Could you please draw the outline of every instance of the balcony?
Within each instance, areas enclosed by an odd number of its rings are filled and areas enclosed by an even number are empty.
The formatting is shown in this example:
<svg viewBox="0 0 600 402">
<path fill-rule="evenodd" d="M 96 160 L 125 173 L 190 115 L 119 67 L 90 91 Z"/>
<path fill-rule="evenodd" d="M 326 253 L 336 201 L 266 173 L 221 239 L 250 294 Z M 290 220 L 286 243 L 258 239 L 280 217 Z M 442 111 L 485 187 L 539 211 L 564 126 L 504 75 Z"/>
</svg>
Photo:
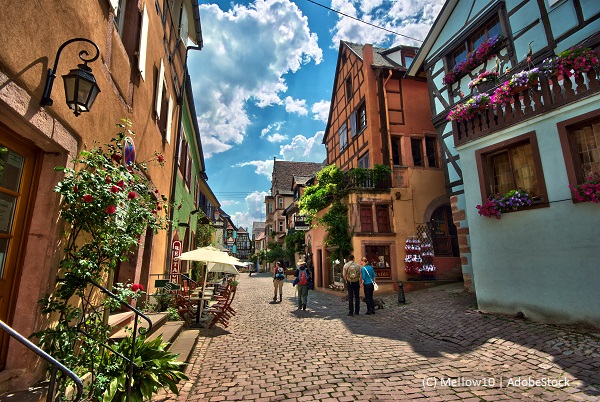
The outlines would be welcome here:
<svg viewBox="0 0 600 402">
<path fill-rule="evenodd" d="M 383 172 L 379 169 L 370 169 L 354 168 L 345 173 L 346 189 L 365 190 L 388 191 L 392 186 L 391 173 L 387 172 Z"/>
<path fill-rule="evenodd" d="M 487 109 L 480 110 L 472 120 L 452 121 L 454 145 L 459 146 L 476 139 L 484 137 L 524 121 L 555 110 L 564 106 L 600 92 L 600 83 L 597 78 L 598 73 L 592 69 L 588 73 L 584 73 L 576 78 L 572 77 L 540 77 L 537 83 L 514 94 L 511 101 L 501 105 L 494 105 Z"/>
</svg>

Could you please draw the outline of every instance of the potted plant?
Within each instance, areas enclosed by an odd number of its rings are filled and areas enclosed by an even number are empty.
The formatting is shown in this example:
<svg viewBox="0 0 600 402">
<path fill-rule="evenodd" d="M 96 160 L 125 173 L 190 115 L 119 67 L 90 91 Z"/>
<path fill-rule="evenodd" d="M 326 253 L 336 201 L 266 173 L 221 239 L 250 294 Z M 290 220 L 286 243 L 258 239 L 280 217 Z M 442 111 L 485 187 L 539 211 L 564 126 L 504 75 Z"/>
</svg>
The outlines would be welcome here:
<svg viewBox="0 0 600 402">
<path fill-rule="evenodd" d="M 600 173 L 596 172 L 593 172 L 587 176 L 583 183 L 579 184 L 572 184 L 568 187 L 572 190 L 573 196 L 577 201 L 584 202 L 589 202 L 600 203 Z"/>
<path fill-rule="evenodd" d="M 494 105 L 501 105 L 510 102 L 514 99 L 514 95 L 520 93 L 525 89 L 537 83 L 539 76 L 543 75 L 542 71 L 536 67 L 530 70 L 524 70 L 515 74 L 496 89 L 490 99 L 490 103 Z"/>
<path fill-rule="evenodd" d="M 481 205 L 476 205 L 479 215 L 491 218 L 501 219 L 501 215 L 505 212 L 517 210 L 524 207 L 532 205 L 533 201 L 532 196 L 524 190 L 515 189 L 510 191 L 503 195 L 498 194 L 489 196 L 488 201 Z"/>
<path fill-rule="evenodd" d="M 474 80 L 470 81 L 468 85 L 469 89 L 476 88 L 478 93 L 482 93 L 487 91 L 493 87 L 498 81 L 499 76 L 499 72 L 495 71 L 484 71 L 475 78 Z"/>
</svg>

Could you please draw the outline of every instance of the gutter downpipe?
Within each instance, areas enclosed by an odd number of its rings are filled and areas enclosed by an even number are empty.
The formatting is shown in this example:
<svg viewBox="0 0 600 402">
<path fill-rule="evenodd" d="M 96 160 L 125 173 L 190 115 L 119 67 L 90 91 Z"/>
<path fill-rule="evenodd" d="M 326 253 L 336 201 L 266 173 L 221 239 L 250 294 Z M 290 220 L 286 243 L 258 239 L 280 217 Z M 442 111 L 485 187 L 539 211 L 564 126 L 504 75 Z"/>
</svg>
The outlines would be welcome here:
<svg viewBox="0 0 600 402">
<path fill-rule="evenodd" d="M 184 73 L 180 93 L 177 102 L 179 108 L 178 112 L 176 144 L 174 158 L 172 177 L 171 190 L 169 200 L 173 202 L 176 195 L 176 183 L 177 179 L 181 138 L 183 129 L 182 125 L 183 103 L 185 87 L 188 74 L 187 68 L 188 56 L 188 52 L 191 50 L 196 50 L 200 51 L 202 48 L 202 44 L 199 46 L 188 46 L 186 49 L 186 53 L 184 67 Z M 173 224 L 172 224 L 174 213 L 174 207 L 169 208 L 169 220 L 171 223 L 169 226 L 167 248 L 166 259 L 165 274 L 169 275 L 171 264 L 171 247 L 173 235 Z"/>
</svg>

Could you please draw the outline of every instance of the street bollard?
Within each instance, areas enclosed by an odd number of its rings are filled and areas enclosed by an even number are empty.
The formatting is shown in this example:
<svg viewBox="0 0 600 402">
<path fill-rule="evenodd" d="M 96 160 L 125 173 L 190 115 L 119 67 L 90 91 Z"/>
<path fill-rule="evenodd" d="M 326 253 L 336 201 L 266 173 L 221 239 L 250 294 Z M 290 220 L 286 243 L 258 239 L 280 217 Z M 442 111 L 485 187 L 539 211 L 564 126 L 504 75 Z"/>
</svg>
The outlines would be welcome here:
<svg viewBox="0 0 600 402">
<path fill-rule="evenodd" d="M 403 286 L 402 282 L 398 282 L 398 302 L 399 304 L 403 304 L 406 303 L 405 295 L 404 293 Z"/>
</svg>

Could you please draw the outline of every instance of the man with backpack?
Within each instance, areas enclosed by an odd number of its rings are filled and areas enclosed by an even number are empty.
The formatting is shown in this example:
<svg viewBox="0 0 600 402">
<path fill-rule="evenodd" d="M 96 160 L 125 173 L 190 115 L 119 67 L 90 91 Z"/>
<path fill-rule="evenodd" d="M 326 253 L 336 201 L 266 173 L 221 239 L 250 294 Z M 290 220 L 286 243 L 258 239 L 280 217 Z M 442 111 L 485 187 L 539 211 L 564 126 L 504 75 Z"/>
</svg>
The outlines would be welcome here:
<svg viewBox="0 0 600 402">
<path fill-rule="evenodd" d="M 307 267 L 307 264 L 301 259 L 298 263 L 298 267 L 295 273 L 295 277 L 297 278 L 298 302 L 298 310 L 306 310 L 307 299 L 309 287 L 311 280 L 310 272 Z"/>
<path fill-rule="evenodd" d="M 354 261 L 354 256 L 350 255 L 348 258 L 348 262 L 343 266 L 343 278 L 346 284 L 348 293 L 349 311 L 348 316 L 359 315 L 360 307 L 360 300 L 359 296 L 360 290 L 361 267 Z"/>
</svg>

